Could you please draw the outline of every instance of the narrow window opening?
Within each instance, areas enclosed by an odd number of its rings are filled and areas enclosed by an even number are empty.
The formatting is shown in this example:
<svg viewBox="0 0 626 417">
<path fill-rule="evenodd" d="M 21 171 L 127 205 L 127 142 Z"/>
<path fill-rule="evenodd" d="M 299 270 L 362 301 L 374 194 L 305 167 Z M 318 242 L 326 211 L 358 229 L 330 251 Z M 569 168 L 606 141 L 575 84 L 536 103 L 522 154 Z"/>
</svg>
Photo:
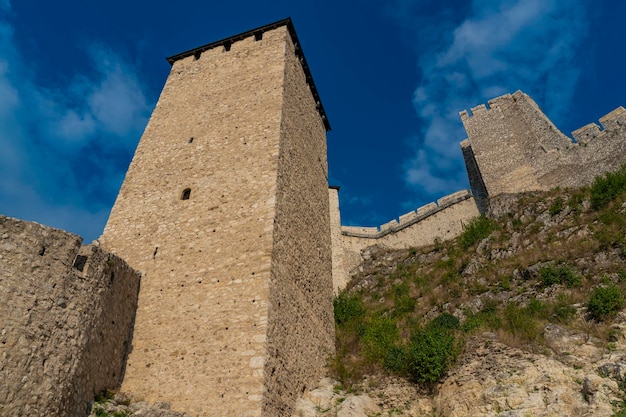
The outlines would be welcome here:
<svg viewBox="0 0 626 417">
<path fill-rule="evenodd" d="M 75 260 L 74 261 L 74 268 L 78 269 L 82 273 L 84 268 L 85 270 L 85 265 L 87 262 L 87 257 L 82 255 L 77 255 Z"/>
<path fill-rule="evenodd" d="M 191 137 L 188 139 L 188 143 L 193 143 L 194 138 L 192 137 Z"/>
<path fill-rule="evenodd" d="M 113 282 L 115 278 L 115 274 L 112 272 L 111 271 L 110 278 L 110 283 L 112 283 Z"/>
<path fill-rule="evenodd" d="M 158 247 L 159 246 L 155 247 L 152 257 L 152 259 L 156 259 L 157 254 L 158 250 Z"/>
<path fill-rule="evenodd" d="M 231 50 L 232 43 L 230 42 L 225 42 L 223 46 L 224 48 L 224 52 L 227 52 Z"/>
<path fill-rule="evenodd" d="M 202 53 L 201 51 L 196 51 L 194 54 L 194 60 L 198 60 L 200 57 Z"/>
<path fill-rule="evenodd" d="M 183 191 L 181 196 L 181 200 L 189 200 L 190 198 L 191 190 L 192 189 L 188 188 Z"/>
<path fill-rule="evenodd" d="M 262 40 L 263 36 L 263 32 L 255 32 L 254 35 L 255 41 L 259 41 Z"/>
<path fill-rule="evenodd" d="M 43 246 L 40 248 L 39 255 L 40 256 L 44 256 L 46 250 L 45 246 Z"/>
</svg>

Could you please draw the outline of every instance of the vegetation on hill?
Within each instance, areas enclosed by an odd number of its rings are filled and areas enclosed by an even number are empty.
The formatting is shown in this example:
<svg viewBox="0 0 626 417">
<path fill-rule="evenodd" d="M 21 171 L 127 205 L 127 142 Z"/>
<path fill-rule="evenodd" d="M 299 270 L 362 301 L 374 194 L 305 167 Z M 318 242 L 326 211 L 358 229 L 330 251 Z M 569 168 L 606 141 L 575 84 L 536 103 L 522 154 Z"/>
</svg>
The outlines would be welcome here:
<svg viewBox="0 0 626 417">
<path fill-rule="evenodd" d="M 480 217 L 465 225 L 463 234 L 453 242 L 437 242 L 429 248 L 389 251 L 373 248 L 364 255 L 370 258 L 344 291 L 334 298 L 337 352 L 330 366 L 336 377 L 348 389 L 359 382 L 363 376 L 388 373 L 406 377 L 427 390 L 436 386 L 463 352 L 465 342 L 469 336 L 488 331 L 506 344 L 537 353 L 548 352 L 544 339 L 544 327 L 549 323 L 585 331 L 609 345 L 612 339 L 611 320 L 625 305 L 626 275 L 626 165 L 618 171 L 596 179 L 591 187 L 573 190 L 554 189 L 548 192 L 499 197 L 491 202 L 490 218 Z"/>
</svg>

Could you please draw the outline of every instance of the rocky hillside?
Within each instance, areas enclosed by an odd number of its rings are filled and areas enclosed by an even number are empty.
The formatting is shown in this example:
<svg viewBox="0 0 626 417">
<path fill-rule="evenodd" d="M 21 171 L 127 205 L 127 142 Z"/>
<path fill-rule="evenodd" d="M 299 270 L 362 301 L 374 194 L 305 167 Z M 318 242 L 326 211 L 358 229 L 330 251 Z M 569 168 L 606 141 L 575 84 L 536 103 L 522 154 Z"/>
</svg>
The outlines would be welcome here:
<svg viewBox="0 0 626 417">
<path fill-rule="evenodd" d="M 388 251 L 373 247 L 364 254 L 366 260 L 343 293 L 336 298 L 337 354 L 330 366 L 331 377 L 300 400 L 296 416 L 626 416 L 626 315 L 623 311 L 626 280 L 626 168 L 597 180 L 590 189 L 564 190 L 500 197 L 490 202 L 490 215 L 466 225 L 464 234 L 453 242 L 438 242 L 430 248 Z"/>
</svg>

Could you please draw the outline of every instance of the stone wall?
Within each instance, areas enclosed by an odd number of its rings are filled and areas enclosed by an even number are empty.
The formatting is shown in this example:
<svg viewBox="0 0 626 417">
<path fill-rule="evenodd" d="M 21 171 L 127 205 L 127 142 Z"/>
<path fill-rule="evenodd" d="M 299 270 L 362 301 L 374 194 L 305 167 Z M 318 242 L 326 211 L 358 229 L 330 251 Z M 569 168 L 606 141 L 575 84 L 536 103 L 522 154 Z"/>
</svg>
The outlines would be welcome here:
<svg viewBox="0 0 626 417">
<path fill-rule="evenodd" d="M 461 144 L 465 158 L 472 190 L 480 194 L 483 188 L 489 196 L 505 193 L 514 193 L 535 190 L 546 190 L 557 186 L 566 187 L 576 187 L 590 184 L 596 176 L 618 169 L 626 160 L 626 110 L 619 108 L 600 119 L 603 129 L 592 123 L 572 133 L 575 142 L 558 130 L 529 96 L 520 91 L 489 100 L 489 108 L 483 105 L 472 108 L 470 113 L 464 110 L 460 114 L 469 138 Z"/>
<path fill-rule="evenodd" d="M 346 255 L 344 253 L 342 232 L 339 203 L 339 187 L 329 187 L 329 194 L 330 212 L 332 253 L 332 266 L 333 288 L 335 295 L 340 289 L 345 288 L 349 279 L 348 271 L 344 264 L 344 259 Z"/>
<path fill-rule="evenodd" d="M 263 409 L 266 416 L 290 416 L 297 397 L 322 376 L 329 357 L 334 354 L 334 331 L 330 221 L 328 189 L 328 174 L 325 126 L 319 115 L 292 40 L 286 36 L 284 95 L 277 178 L 275 216 L 274 221 L 268 333 L 268 351 L 265 367 L 265 384 L 266 396 Z"/>
<path fill-rule="evenodd" d="M 0 283 L 0 416 L 47 416 L 72 417 L 85 415 L 89 404 L 96 394 L 119 385 L 135 312 L 140 276 L 120 259 L 93 246 L 81 247 L 81 238 L 66 232 L 37 224 L 0 216 L 0 259 L 2 266 Z"/>
<path fill-rule="evenodd" d="M 343 273 L 350 275 L 363 261 L 361 254 L 363 250 L 370 246 L 377 245 L 388 248 L 398 249 L 431 245 L 437 239 L 450 240 L 456 237 L 462 232 L 463 228 L 471 219 L 480 215 L 476 202 L 470 192 L 463 190 L 444 197 L 435 202 L 428 204 L 413 211 L 400 216 L 399 220 L 393 220 L 378 227 L 357 227 L 345 226 L 341 227 L 341 247 L 337 250 L 340 254 Z M 346 284 L 341 274 L 334 278 L 336 287 L 342 288 Z"/>
<path fill-rule="evenodd" d="M 102 245 L 144 272 L 133 342 L 122 389 L 150 401 L 169 401 L 174 408 L 198 416 L 287 416 L 297 393 L 322 371 L 321 355 L 332 349 L 332 296 L 329 211 L 327 189 L 325 121 L 312 94 L 313 83 L 302 70 L 305 62 L 289 21 L 206 46 L 171 60 L 173 67 L 133 159 L 102 236 Z M 190 190 L 189 199 L 183 199 L 185 189 Z"/>
</svg>

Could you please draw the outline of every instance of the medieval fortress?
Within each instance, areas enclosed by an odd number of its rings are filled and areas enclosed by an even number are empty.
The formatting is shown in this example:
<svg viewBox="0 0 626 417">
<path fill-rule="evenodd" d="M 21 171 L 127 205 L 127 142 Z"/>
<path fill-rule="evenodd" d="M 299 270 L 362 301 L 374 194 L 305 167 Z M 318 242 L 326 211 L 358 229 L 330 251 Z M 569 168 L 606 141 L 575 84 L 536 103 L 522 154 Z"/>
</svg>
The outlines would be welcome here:
<svg viewBox="0 0 626 417">
<path fill-rule="evenodd" d="M 196 416 L 290 416 L 297 397 L 323 376 L 325 363 L 334 350 L 333 292 L 342 287 L 361 260 L 361 251 L 373 244 L 394 248 L 417 247 L 456 237 L 470 219 L 484 213 L 488 196 L 589 184 L 595 176 L 616 169 L 626 161 L 626 110 L 619 108 L 600 119 L 601 127 L 592 123 L 572 133 L 575 142 L 557 130 L 528 95 L 518 91 L 460 113 L 469 138 L 461 143 L 471 188 L 442 198 L 379 227 L 341 227 L 338 190 L 328 186 L 326 134 L 330 127 L 291 20 L 286 19 L 168 58 L 173 68 L 138 146 L 101 238 L 95 245 L 81 247 L 81 237 L 41 225 L 4 217 L 0 219 L 0 416 L 82 416 L 96 393 L 117 388 L 145 401 L 169 401 L 174 409 Z"/>
</svg>

